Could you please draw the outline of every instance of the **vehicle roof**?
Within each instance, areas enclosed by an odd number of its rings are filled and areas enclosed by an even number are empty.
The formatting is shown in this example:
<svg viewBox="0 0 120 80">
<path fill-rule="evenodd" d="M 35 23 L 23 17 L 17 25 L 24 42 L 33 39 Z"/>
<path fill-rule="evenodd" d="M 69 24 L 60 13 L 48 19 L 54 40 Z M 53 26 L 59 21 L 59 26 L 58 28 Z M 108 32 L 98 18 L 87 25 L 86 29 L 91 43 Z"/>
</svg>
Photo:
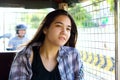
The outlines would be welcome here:
<svg viewBox="0 0 120 80">
<path fill-rule="evenodd" d="M 37 9 L 50 8 L 56 8 L 54 9 L 58 8 L 58 4 L 61 3 L 67 3 L 69 7 L 75 5 L 73 4 L 78 3 L 82 1 L 87 1 L 85 0 L 0 0 L 0 7 L 23 7 L 29 9 Z"/>
</svg>

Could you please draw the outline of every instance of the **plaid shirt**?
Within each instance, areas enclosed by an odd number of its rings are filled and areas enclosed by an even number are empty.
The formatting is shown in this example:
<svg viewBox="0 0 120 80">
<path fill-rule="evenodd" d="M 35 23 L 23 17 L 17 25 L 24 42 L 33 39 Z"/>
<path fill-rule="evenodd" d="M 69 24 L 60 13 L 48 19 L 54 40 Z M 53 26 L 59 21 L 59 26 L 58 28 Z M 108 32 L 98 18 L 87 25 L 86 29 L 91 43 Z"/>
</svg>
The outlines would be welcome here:
<svg viewBox="0 0 120 80">
<path fill-rule="evenodd" d="M 83 77 L 84 76 L 83 69 L 83 64 L 81 60 L 80 61 L 80 56 L 78 51 L 74 48 L 65 46 L 61 46 L 63 47 L 60 47 L 59 52 L 57 59 L 58 63 L 59 63 L 58 68 L 60 73 L 61 79 L 62 80 L 84 80 Z M 37 46 L 38 44 L 37 45 L 36 43 L 32 45 L 27 48 L 25 48 L 21 51 L 17 53 L 11 66 L 10 74 L 9 75 L 9 79 L 7 80 L 31 80 L 32 74 L 31 62 L 29 60 L 30 56 L 32 52 L 32 48 L 33 46 Z"/>
</svg>

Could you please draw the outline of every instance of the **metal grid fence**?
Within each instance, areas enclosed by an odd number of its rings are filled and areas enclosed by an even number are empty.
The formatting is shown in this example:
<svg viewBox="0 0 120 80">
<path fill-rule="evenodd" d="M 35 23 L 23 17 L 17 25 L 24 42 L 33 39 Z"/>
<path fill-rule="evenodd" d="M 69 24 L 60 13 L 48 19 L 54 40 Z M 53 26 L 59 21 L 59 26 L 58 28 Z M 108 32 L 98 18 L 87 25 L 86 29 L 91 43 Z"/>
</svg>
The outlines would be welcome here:
<svg viewBox="0 0 120 80">
<path fill-rule="evenodd" d="M 81 57 L 84 63 L 85 79 L 86 80 L 115 80 L 115 34 L 114 17 L 114 12 L 110 11 L 110 6 L 107 2 L 106 0 L 97 0 L 93 3 L 91 2 L 87 2 L 87 4 L 82 5 L 81 9 L 82 8 L 86 9 L 87 13 L 88 13 L 93 16 L 92 17 L 90 20 L 87 21 L 91 21 L 97 23 L 97 25 L 92 27 L 88 27 L 90 26 L 88 23 L 87 27 L 83 28 L 85 27 L 79 28 L 79 30 L 78 47 L 80 51 Z M 98 6 L 94 6 L 95 3 Z"/>
</svg>

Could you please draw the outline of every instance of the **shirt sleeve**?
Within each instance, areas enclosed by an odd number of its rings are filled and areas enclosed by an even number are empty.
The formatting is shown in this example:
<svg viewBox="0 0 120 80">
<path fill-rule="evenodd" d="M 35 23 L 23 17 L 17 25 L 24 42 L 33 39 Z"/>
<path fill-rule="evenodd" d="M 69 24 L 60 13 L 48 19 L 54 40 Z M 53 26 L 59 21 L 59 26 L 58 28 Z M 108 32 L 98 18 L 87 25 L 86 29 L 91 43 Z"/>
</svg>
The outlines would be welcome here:
<svg viewBox="0 0 120 80">
<path fill-rule="evenodd" d="M 80 56 L 80 54 L 77 50 L 76 60 L 74 61 L 75 69 L 75 80 L 84 80 L 84 72 L 83 63 Z"/>
<path fill-rule="evenodd" d="M 30 78 L 29 75 L 30 77 L 29 73 L 29 69 L 27 63 L 28 65 L 27 60 L 27 59 L 25 55 L 19 55 L 19 54 L 18 52 L 14 59 L 12 63 L 9 75 L 9 79 L 7 80 L 30 80 Z"/>
<path fill-rule="evenodd" d="M 12 38 L 8 43 L 9 48 L 10 47 L 14 47 L 13 46 Z"/>
</svg>

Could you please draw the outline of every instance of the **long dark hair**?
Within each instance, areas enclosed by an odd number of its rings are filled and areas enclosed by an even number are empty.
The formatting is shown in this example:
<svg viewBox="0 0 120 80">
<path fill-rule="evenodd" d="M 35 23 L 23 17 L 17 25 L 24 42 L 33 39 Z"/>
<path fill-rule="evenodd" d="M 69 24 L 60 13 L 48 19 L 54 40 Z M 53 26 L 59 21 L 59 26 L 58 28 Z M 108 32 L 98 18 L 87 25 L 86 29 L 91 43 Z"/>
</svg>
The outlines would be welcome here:
<svg viewBox="0 0 120 80">
<path fill-rule="evenodd" d="M 42 44 L 43 43 L 45 38 L 45 34 L 43 32 L 44 27 L 45 28 L 49 28 L 50 24 L 54 21 L 57 16 L 61 15 L 65 15 L 69 17 L 71 21 L 71 35 L 69 39 L 65 45 L 66 46 L 75 47 L 76 42 L 77 40 L 77 36 L 78 34 L 76 25 L 73 19 L 70 14 L 66 11 L 61 9 L 57 9 L 59 10 L 55 10 L 49 13 L 44 19 L 40 25 L 38 30 L 33 39 L 29 42 L 27 46 L 28 46 L 34 43 L 34 42 L 38 42 Z"/>
</svg>

